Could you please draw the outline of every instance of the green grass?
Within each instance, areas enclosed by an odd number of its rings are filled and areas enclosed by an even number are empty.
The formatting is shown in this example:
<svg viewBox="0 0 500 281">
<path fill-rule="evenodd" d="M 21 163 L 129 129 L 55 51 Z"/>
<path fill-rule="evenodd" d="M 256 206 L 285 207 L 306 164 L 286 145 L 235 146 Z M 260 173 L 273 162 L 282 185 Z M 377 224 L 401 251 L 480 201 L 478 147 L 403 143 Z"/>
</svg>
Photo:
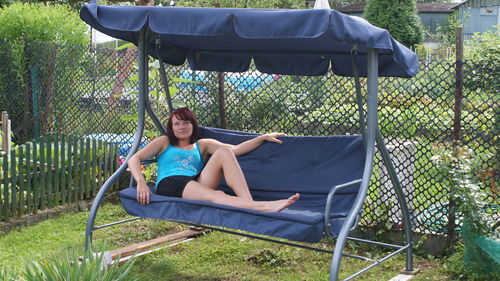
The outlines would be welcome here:
<svg viewBox="0 0 500 281">
<path fill-rule="evenodd" d="M 187 243 L 183 243 L 137 258 L 129 277 L 139 280 L 235 280 L 288 280 L 328 280 L 331 255 L 218 232 L 210 232 Z M 24 261 L 28 259 L 46 260 L 52 255 L 61 255 L 69 250 L 83 247 L 84 236 L 87 212 L 65 214 L 57 218 L 47 220 L 33 226 L 14 230 L 9 233 L 0 236 L 0 258 L 3 266 L 13 272 L 20 272 Z M 185 227 L 173 223 L 151 220 L 143 220 L 97 231 L 94 236 L 95 249 L 99 250 L 116 248 L 170 233 L 179 231 Z M 416 257 L 415 266 L 423 268 L 423 272 L 412 280 L 450 280 L 445 265 L 437 259 Z M 404 255 L 401 255 L 362 275 L 358 280 L 388 280 L 397 275 L 404 267 Z M 119 205 L 105 204 L 98 213 L 97 224 L 115 221 L 128 217 Z M 367 265 L 368 263 L 344 257 L 340 276 L 344 278 Z M 385 253 L 376 248 L 356 246 L 348 243 L 349 252 L 375 258 L 382 257 Z M 326 240 L 314 246 L 328 248 L 332 243 Z"/>
</svg>

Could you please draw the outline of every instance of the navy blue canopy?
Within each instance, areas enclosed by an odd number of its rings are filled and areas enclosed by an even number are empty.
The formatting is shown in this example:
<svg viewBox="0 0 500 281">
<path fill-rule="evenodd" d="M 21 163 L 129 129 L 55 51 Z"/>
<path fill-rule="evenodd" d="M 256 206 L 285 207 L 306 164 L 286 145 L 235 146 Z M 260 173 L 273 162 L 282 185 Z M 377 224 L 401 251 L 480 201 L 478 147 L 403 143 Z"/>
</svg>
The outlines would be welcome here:
<svg viewBox="0 0 500 281">
<path fill-rule="evenodd" d="M 99 6 L 94 1 L 84 5 L 80 13 L 81 18 L 92 27 L 110 36 L 138 44 L 138 31 L 146 27 L 161 40 L 160 48 L 156 49 L 155 40 L 151 40 L 148 53 L 157 59 L 157 52 L 163 62 L 173 65 L 182 65 L 187 59 L 192 69 L 231 72 L 243 72 L 249 69 L 252 58 L 259 72 L 273 74 L 310 75 L 324 75 L 330 68 L 334 73 L 343 76 L 353 76 L 351 53 L 354 46 L 357 51 L 357 65 L 361 76 L 366 76 L 367 48 L 376 48 L 379 53 L 378 66 L 379 76 L 414 77 L 418 70 L 417 57 L 414 53 L 392 38 L 388 31 L 374 26 L 359 17 L 349 16 L 333 10 L 280 10 L 244 9 L 128 6 Z"/>
</svg>

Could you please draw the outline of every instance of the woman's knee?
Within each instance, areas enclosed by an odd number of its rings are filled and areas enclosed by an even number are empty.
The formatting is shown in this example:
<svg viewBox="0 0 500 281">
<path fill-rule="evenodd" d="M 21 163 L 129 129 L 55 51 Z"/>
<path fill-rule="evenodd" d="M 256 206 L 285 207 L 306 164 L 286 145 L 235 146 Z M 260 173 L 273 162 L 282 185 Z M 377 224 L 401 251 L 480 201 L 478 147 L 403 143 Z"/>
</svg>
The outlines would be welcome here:
<svg viewBox="0 0 500 281">
<path fill-rule="evenodd" d="M 218 148 L 217 148 L 213 155 L 213 156 L 224 157 L 235 157 L 234 153 L 232 149 L 227 147 L 220 147 Z"/>
</svg>

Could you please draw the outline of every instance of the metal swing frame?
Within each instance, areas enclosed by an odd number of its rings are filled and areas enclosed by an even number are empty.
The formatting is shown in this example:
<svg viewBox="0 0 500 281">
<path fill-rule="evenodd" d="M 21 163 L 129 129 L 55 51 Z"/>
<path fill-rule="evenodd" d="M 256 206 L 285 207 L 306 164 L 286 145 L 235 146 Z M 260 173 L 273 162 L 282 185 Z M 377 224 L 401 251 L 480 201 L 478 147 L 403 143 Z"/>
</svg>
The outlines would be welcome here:
<svg viewBox="0 0 500 281">
<path fill-rule="evenodd" d="M 328 195 L 325 213 L 325 234 L 331 238 L 329 209 L 333 198 L 338 190 L 356 184 L 360 184 L 359 191 L 354 203 L 336 240 L 333 251 L 287 241 L 230 230 L 223 228 L 183 221 L 171 220 L 175 222 L 272 242 L 332 254 L 332 261 L 330 269 L 330 281 L 338 281 L 342 257 L 349 257 L 371 262 L 373 263 L 343 280 L 350 280 L 372 268 L 377 266 L 388 259 L 404 251 L 406 255 L 406 263 L 405 272 L 413 272 L 413 244 L 410 214 L 402 187 L 383 138 L 378 127 L 377 113 L 378 71 L 378 49 L 368 48 L 366 55 L 368 60 L 367 67 L 367 111 L 365 124 L 364 102 L 359 79 L 359 74 L 356 64 L 356 56 L 360 55 L 354 45 L 352 53 L 360 126 L 366 150 L 365 165 L 362 178 L 354 181 L 333 187 Z M 350 237 L 349 234 L 357 225 L 367 193 L 374 163 L 375 143 L 381 155 L 383 162 L 386 167 L 398 200 L 403 217 L 403 225 L 405 232 L 405 241 L 403 245 L 397 245 Z M 97 212 L 105 194 L 112 185 L 126 170 L 128 166 L 128 159 L 138 150 L 143 134 L 146 111 L 160 131 L 165 134 L 165 129 L 152 110 L 148 96 L 148 52 L 147 47 L 150 40 L 155 40 L 154 35 L 147 28 L 143 28 L 138 34 L 139 95 L 138 100 L 138 123 L 132 147 L 124 163 L 104 184 L 99 191 L 91 207 L 85 233 L 85 249 L 90 250 L 94 231 L 100 229 L 136 220 L 141 218 L 133 218 L 98 226 L 94 225 Z M 373 259 L 361 256 L 343 253 L 347 240 L 375 245 L 394 249 L 381 259 Z"/>
</svg>

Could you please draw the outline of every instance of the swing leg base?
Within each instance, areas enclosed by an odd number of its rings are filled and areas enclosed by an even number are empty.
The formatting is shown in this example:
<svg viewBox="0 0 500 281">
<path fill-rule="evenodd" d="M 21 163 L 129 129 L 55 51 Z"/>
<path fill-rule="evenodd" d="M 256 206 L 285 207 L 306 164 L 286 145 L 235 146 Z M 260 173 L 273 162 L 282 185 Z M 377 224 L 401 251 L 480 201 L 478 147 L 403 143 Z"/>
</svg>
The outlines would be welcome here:
<svg viewBox="0 0 500 281">
<path fill-rule="evenodd" d="M 404 269 L 400 271 L 401 274 L 410 275 L 417 275 L 420 271 L 420 269 L 419 268 L 415 268 L 411 271 L 407 271 L 409 270 Z"/>
</svg>

